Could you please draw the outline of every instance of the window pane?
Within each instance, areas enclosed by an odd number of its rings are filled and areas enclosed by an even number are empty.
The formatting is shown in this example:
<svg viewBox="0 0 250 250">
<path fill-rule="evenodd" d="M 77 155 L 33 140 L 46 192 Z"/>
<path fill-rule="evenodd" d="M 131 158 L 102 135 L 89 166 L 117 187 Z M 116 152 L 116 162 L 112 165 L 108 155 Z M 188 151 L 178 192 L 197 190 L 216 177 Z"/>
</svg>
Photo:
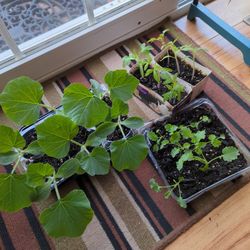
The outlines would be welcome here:
<svg viewBox="0 0 250 250">
<path fill-rule="evenodd" d="M 94 12 L 96 17 L 100 16 L 103 14 L 105 14 L 118 9 L 121 7 L 124 7 L 129 8 L 130 6 L 139 2 L 143 0 L 94 0 Z"/>
<path fill-rule="evenodd" d="M 82 0 L 15 0 L 13 1 L 7 0 L 3 1 L 0 1 L 0 14 L 5 23 L 9 30 L 12 36 L 18 45 L 47 32 L 57 28 L 67 23 L 80 17 L 84 14 L 84 8 Z"/>
<path fill-rule="evenodd" d="M 9 57 L 13 57 L 13 53 L 12 52 L 9 48 L 8 46 L 3 39 L 1 35 L 0 36 L 0 64 L 1 64 L 7 60 L 11 58 Z"/>
</svg>

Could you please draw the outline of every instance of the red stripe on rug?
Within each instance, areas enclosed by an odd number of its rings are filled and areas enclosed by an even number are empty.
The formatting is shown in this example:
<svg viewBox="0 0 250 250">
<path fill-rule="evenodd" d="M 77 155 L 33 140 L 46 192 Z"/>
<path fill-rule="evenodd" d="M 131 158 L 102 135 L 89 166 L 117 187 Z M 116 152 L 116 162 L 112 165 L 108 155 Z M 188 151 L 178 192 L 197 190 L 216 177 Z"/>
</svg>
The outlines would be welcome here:
<svg viewBox="0 0 250 250">
<path fill-rule="evenodd" d="M 87 79 L 82 73 L 79 69 L 77 70 L 75 70 L 68 74 L 66 75 L 68 76 L 66 76 L 69 82 L 74 83 L 83 83 L 84 86 L 89 87 L 90 85 Z"/>
<path fill-rule="evenodd" d="M 40 249 L 39 245 L 35 236 L 33 233 L 29 223 L 22 209 L 21 211 L 14 213 L 4 213 L 3 211 L 2 216 L 4 221 L 7 229 L 12 240 L 14 246 L 16 250 L 31 249 Z"/>
</svg>

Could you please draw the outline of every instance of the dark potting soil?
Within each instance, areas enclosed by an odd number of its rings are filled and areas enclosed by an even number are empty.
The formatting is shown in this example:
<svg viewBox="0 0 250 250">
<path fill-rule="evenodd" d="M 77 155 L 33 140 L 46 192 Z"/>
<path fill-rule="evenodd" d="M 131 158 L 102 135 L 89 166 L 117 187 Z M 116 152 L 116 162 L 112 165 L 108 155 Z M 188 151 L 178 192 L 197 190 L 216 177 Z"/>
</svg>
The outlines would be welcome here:
<svg viewBox="0 0 250 250">
<path fill-rule="evenodd" d="M 39 162 L 44 163 L 48 163 L 52 165 L 55 169 L 58 169 L 64 162 L 73 157 L 80 151 L 80 147 L 79 146 L 72 143 L 70 145 L 70 149 L 69 154 L 65 157 L 61 159 L 56 159 L 52 157 L 45 155 L 41 156 L 25 155 L 24 156 L 27 160 L 27 164 L 31 163 L 31 162 L 35 163 Z M 90 130 L 86 130 L 85 128 L 81 127 L 79 127 L 79 131 L 74 140 L 80 143 L 84 144 L 88 136 L 91 132 Z M 32 129 L 24 135 L 24 139 L 26 140 L 26 146 L 27 146 L 33 141 L 37 139 L 37 135 L 36 134 L 35 129 Z"/>
<path fill-rule="evenodd" d="M 195 86 L 198 83 L 204 78 L 207 76 L 201 73 L 201 71 L 196 69 L 195 72 L 193 79 L 192 80 L 192 75 L 193 69 L 191 65 L 186 63 L 182 58 L 178 57 L 178 60 L 180 68 L 180 74 L 178 74 L 178 77 L 190 83 L 190 84 Z M 157 62 L 163 67 L 164 67 L 172 69 L 172 72 L 170 72 L 174 74 L 178 73 L 177 67 L 176 66 L 176 62 L 174 58 L 170 57 L 171 58 L 166 58 L 161 61 Z M 169 52 L 170 56 L 174 56 L 173 52 L 171 51 Z"/>
<path fill-rule="evenodd" d="M 164 94 L 170 91 L 168 89 L 162 82 L 158 83 L 154 80 L 153 74 L 151 74 L 146 77 L 141 77 L 140 71 L 138 70 L 136 70 L 133 74 L 139 81 L 140 79 L 140 83 L 159 94 L 159 95 L 163 97 L 163 93 Z M 187 94 L 185 91 L 182 94 L 180 101 L 179 101 L 176 99 L 172 99 L 168 101 L 172 106 L 174 106 L 178 104 Z"/>
<path fill-rule="evenodd" d="M 118 140 L 123 138 L 123 136 L 118 126 L 113 133 L 107 136 L 107 138 L 109 141 L 113 141 Z M 105 101 L 110 108 L 112 106 L 112 102 L 110 98 L 108 97 L 110 96 L 105 96 L 103 97 L 103 101 Z M 126 136 L 129 135 L 130 129 L 122 125 L 123 130 Z M 124 115 L 125 116 L 121 116 L 121 121 L 125 120 L 128 116 Z M 117 122 L 117 119 L 114 119 L 111 121 L 116 122 Z"/>
<path fill-rule="evenodd" d="M 158 164 L 161 168 L 167 180 L 170 185 L 174 184 L 174 180 L 178 181 L 179 176 L 184 177 L 184 181 L 180 185 L 183 198 L 187 198 L 201 190 L 222 179 L 247 167 L 247 162 L 242 154 L 239 155 L 237 159 L 231 162 L 225 162 L 221 159 L 216 160 L 209 165 L 209 169 L 205 171 L 201 171 L 200 168 L 204 165 L 198 161 L 185 162 L 183 168 L 180 172 L 175 165 L 180 156 L 173 158 L 170 153 L 174 145 L 168 145 L 157 152 L 153 152 L 152 148 L 155 142 L 151 142 L 151 150 Z M 181 114 L 176 114 L 166 121 L 156 123 L 152 126 L 151 130 L 167 139 L 169 136 L 164 127 L 165 124 L 169 123 L 177 125 L 189 125 L 191 122 L 198 121 L 201 116 L 206 115 L 211 119 L 211 123 L 200 123 L 198 129 L 207 131 L 206 132 L 206 137 L 203 141 L 208 141 L 208 134 L 215 134 L 216 136 L 225 135 L 225 139 L 222 140 L 222 145 L 218 148 L 214 148 L 209 144 L 203 149 L 203 153 L 207 160 L 210 160 L 222 154 L 223 148 L 229 146 L 235 146 L 234 142 L 229 135 L 227 129 L 208 106 L 204 105 Z M 197 131 L 197 129 L 192 128 L 193 133 Z M 173 191 L 179 196 L 178 190 Z M 184 143 L 185 141 L 180 142 Z"/>
</svg>

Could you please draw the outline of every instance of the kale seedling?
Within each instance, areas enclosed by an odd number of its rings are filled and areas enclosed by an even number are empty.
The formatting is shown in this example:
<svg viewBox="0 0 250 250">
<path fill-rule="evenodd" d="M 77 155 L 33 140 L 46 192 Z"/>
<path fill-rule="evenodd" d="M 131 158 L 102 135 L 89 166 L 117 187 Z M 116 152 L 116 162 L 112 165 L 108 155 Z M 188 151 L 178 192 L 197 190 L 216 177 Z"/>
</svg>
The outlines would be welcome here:
<svg viewBox="0 0 250 250">
<path fill-rule="evenodd" d="M 101 88 L 96 81 L 92 81 L 92 90 L 88 89 L 79 83 L 72 84 L 65 88 L 62 100 L 62 110 L 42 103 L 43 89 L 41 84 L 27 77 L 20 77 L 8 82 L 0 96 L 0 104 L 7 117 L 20 125 L 29 125 L 35 122 L 39 117 L 41 107 L 45 107 L 56 112 L 53 116 L 47 118 L 36 126 L 37 140 L 26 146 L 26 142 L 19 132 L 8 127 L 0 125 L 0 164 L 7 165 L 12 164 L 12 169 L 10 173 L 0 174 L 0 211 L 14 212 L 29 206 L 34 202 L 47 199 L 50 194 L 52 184 L 56 193 L 57 201 L 40 214 L 40 221 L 49 235 L 53 237 L 76 237 L 81 235 L 93 217 L 93 212 L 86 194 L 81 190 L 73 190 L 64 197 L 61 197 L 57 184 L 61 178 L 67 178 L 75 174 L 104 175 L 108 173 L 110 168 L 110 159 L 112 162 L 112 166 L 119 171 L 126 169 L 133 170 L 138 167 L 147 154 L 147 146 L 143 135 L 135 135 L 126 139 L 122 129 L 122 125 L 131 128 L 137 128 L 143 125 L 143 121 L 138 117 L 129 117 L 121 122 L 120 116 L 128 113 L 127 101 L 132 97 L 134 91 L 140 82 L 124 70 L 110 71 L 105 77 L 112 104 L 111 108 L 102 100 L 103 96 Z M 33 163 L 27 166 L 27 171 L 21 173 L 16 170 L 25 154 L 39 155 L 44 154 L 57 159 L 62 159 L 68 155 L 71 143 L 77 145 L 80 149 L 76 156 L 64 162 L 57 171 L 49 163 Z M 112 133 L 117 126 L 121 128 L 123 138 L 111 143 L 110 154 L 102 145 L 108 134 Z M 74 139 L 79 131 L 79 126 L 95 129 L 88 137 L 85 142 L 80 143 Z M 112 120 L 116 116 L 116 123 Z"/>
<path fill-rule="evenodd" d="M 155 179 L 151 178 L 149 182 L 151 189 L 155 191 L 156 192 L 160 192 L 163 190 L 167 189 L 168 190 L 164 192 L 164 198 L 167 199 L 173 194 L 176 189 L 178 190 L 179 196 L 175 199 L 182 208 L 186 208 L 187 206 L 186 202 L 185 201 L 182 196 L 182 192 L 180 188 L 180 183 L 184 181 L 184 177 L 182 177 L 182 176 L 178 178 L 178 181 L 174 180 L 174 184 L 166 186 L 161 186 L 157 183 Z"/>
</svg>

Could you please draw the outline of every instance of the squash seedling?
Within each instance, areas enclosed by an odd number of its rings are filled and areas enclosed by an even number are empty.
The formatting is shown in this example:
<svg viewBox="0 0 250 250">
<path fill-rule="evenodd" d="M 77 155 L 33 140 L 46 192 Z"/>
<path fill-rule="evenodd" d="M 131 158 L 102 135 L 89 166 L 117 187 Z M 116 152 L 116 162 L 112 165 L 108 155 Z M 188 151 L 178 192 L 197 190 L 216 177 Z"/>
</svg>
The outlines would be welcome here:
<svg viewBox="0 0 250 250">
<path fill-rule="evenodd" d="M 29 206 L 34 202 L 47 199 L 50 194 L 52 185 L 56 193 L 57 201 L 40 213 L 40 221 L 49 235 L 53 237 L 76 237 L 82 234 L 93 217 L 93 212 L 86 194 L 81 190 L 73 190 L 64 197 L 61 197 L 58 186 L 58 180 L 72 176 L 76 174 L 105 175 L 110 171 L 110 160 L 113 167 L 119 171 L 126 169 L 131 170 L 138 168 L 141 162 L 147 155 L 147 145 L 143 135 L 134 135 L 128 138 L 124 134 L 122 127 L 137 128 L 143 125 L 142 119 L 138 117 L 127 117 L 121 121 L 121 116 L 129 114 L 127 102 L 131 97 L 139 82 L 136 78 L 128 74 L 125 70 L 109 71 L 105 77 L 107 84 L 112 106 L 108 105 L 103 99 L 102 88 L 96 81 L 92 80 L 92 90 L 88 89 L 79 83 L 72 84 L 65 88 L 62 100 L 62 108 L 59 110 L 51 106 L 42 103 L 43 89 L 41 84 L 27 77 L 20 77 L 8 82 L 0 96 L 0 105 L 8 118 L 20 125 L 28 125 L 34 123 L 39 117 L 41 107 L 45 107 L 55 112 L 55 114 L 38 123 L 35 128 L 37 139 L 28 145 L 18 131 L 3 125 L 0 126 L 0 165 L 12 165 L 11 173 L 0 174 L 0 211 L 14 212 Z M 56 159 L 62 159 L 69 154 L 71 145 L 75 145 L 80 149 L 77 153 L 67 160 L 56 170 L 51 164 L 39 162 L 28 164 L 26 172 L 17 171 L 20 162 L 26 154 L 41 156 L 46 155 Z M 112 134 L 116 127 L 120 128 L 123 135 L 121 139 L 112 142 L 110 152 L 102 146 L 109 134 Z M 92 130 L 83 142 L 76 139 L 81 127 Z"/>
</svg>

